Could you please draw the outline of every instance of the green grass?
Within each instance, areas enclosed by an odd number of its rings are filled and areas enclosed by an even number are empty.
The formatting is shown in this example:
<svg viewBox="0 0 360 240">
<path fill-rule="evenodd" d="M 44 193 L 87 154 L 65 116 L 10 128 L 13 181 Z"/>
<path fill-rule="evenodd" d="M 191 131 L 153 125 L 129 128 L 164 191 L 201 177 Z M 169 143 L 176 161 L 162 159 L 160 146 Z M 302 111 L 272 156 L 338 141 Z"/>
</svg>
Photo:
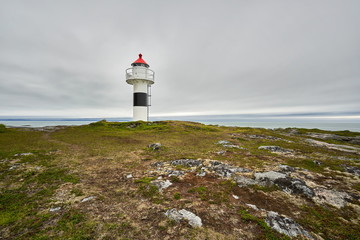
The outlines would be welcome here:
<svg viewBox="0 0 360 240">
<path fill-rule="evenodd" d="M 347 130 L 341 131 L 329 131 L 317 129 L 310 129 L 299 128 L 295 129 L 301 134 L 304 134 L 312 132 L 313 133 L 322 133 L 324 134 L 329 133 L 339 135 L 341 136 L 352 137 L 360 136 L 360 133 L 358 132 L 352 132 Z M 284 129 L 287 130 L 289 129 Z"/>
<path fill-rule="evenodd" d="M 215 188 L 215 189 L 204 186 L 194 187 L 189 189 L 188 192 L 193 194 L 202 201 L 206 201 L 210 203 L 211 204 L 219 204 L 230 201 L 229 200 L 229 193 L 226 189 L 227 186 L 224 187 L 220 185 L 216 185 L 220 187 L 221 188 Z"/>
<path fill-rule="evenodd" d="M 271 192 L 280 190 L 278 186 L 274 185 L 268 186 L 254 185 L 252 185 L 249 187 L 257 191 L 267 192 Z"/>
<path fill-rule="evenodd" d="M 345 207 L 338 211 L 334 208 L 318 206 L 315 205 L 310 207 L 308 206 L 302 206 L 302 211 L 301 218 L 298 222 L 302 225 L 315 232 L 316 233 L 320 233 L 326 239 L 347 239 L 351 240 L 360 239 L 360 234 L 359 227 L 355 224 L 351 222 L 344 223 L 340 218 L 349 219 L 355 219 L 358 217 L 354 211 L 350 207 Z"/>
<path fill-rule="evenodd" d="M 95 233 L 94 231 L 96 226 L 96 223 L 87 220 L 87 218 L 85 214 L 76 210 L 71 209 L 63 215 L 58 222 L 56 227 L 54 228 L 57 230 L 62 232 L 62 236 L 58 239 L 64 239 L 81 240 L 94 239 Z"/>
<path fill-rule="evenodd" d="M 6 128 L 4 124 L 0 124 L 0 133 L 2 133 L 6 132 Z"/>
<path fill-rule="evenodd" d="M 175 194 L 174 192 L 173 198 L 176 200 L 180 200 L 181 198 L 181 193 L 177 192 Z"/>
<path fill-rule="evenodd" d="M 211 174 L 203 178 L 199 184 L 189 182 L 186 176 L 180 178 L 174 176 L 168 179 L 174 183 L 174 190 L 161 192 L 150 182 L 157 178 L 147 172 L 153 162 L 187 158 L 213 159 L 252 169 L 257 169 L 282 163 L 320 173 L 327 177 L 326 168 L 343 171 L 340 165 L 345 161 L 335 160 L 331 156 L 336 156 L 358 158 L 358 155 L 308 145 L 301 136 L 283 136 L 284 130 L 255 129 L 251 128 L 209 126 L 197 123 L 175 121 L 149 122 L 113 122 L 100 121 L 86 126 L 69 127 L 51 132 L 29 131 L 7 128 L 0 124 L 0 232 L 9 234 L 4 239 L 113 239 L 150 239 L 155 236 L 160 239 L 170 232 L 170 236 L 176 238 L 178 230 L 186 237 L 191 229 L 175 223 L 164 228 L 156 225 L 164 219 L 163 210 L 171 207 L 182 208 L 190 206 L 217 204 L 227 216 L 238 208 L 240 201 L 230 201 L 231 195 L 235 194 L 242 198 L 236 183 L 230 180 L 214 180 Z M 306 207 L 284 206 L 300 212 L 299 223 L 305 228 L 315 232 L 327 239 L 357 239 L 358 224 L 350 221 L 356 218 L 351 208 L 335 209 L 310 205 Z M 287 239 L 271 230 L 262 219 L 252 214 L 245 209 L 240 209 L 237 216 L 245 225 L 250 225 L 245 232 L 254 228 L 259 234 L 259 239 Z M 294 150 L 305 158 L 288 157 L 257 149 L 263 145 L 274 145 Z M 226 155 L 220 156 L 215 153 L 226 148 L 216 143 L 220 140 L 227 140 L 246 148 L 247 150 L 230 149 Z M 89 192 L 98 196 L 96 200 L 84 203 L 56 200 L 55 196 L 59 195 L 73 199 L 82 196 L 88 196 Z M 227 224 L 223 216 L 219 216 L 218 226 L 214 228 L 208 217 L 204 219 L 204 227 L 221 235 L 221 224 Z M 271 196 L 276 187 L 251 186 L 255 191 L 248 191 L 248 195 L 261 191 L 266 195 Z M 246 138 L 247 133 L 276 137 L 293 141 L 289 142 L 279 140 L 257 139 Z M 158 151 L 149 151 L 147 145 L 159 142 L 164 146 Z M 123 177 L 130 172 L 138 178 L 133 182 Z M 49 212 L 49 208 L 54 205 L 63 207 L 59 212 Z M 358 134 L 347 132 L 336 132 L 345 136 L 357 136 Z M 359 183 L 349 186 L 355 191 L 360 191 Z M 17 153 L 34 153 L 28 156 L 13 156 Z M 172 166 L 179 170 L 190 170 L 190 168 L 179 166 Z M 148 208 L 138 211 L 137 206 L 145 204 Z M 313 160 L 321 161 L 321 166 L 316 165 Z M 356 167 L 357 162 L 345 162 Z M 15 164 L 19 165 L 16 169 L 8 170 Z M 126 210 L 128 216 L 119 216 Z M 144 219 L 139 220 L 139 215 L 146 215 Z M 202 181 L 209 178 L 209 184 Z M 330 174 L 342 175 L 334 171 Z M 315 130 L 300 130 L 300 132 L 311 131 Z M 235 132 L 239 137 L 232 137 Z M 342 218 L 349 222 L 344 224 Z"/>
<path fill-rule="evenodd" d="M 260 234 L 259 232 L 257 237 L 260 239 L 279 240 L 290 240 L 291 238 L 283 234 L 278 233 L 273 230 L 268 226 L 264 220 L 255 216 L 251 214 L 245 209 L 241 207 L 238 211 L 238 213 L 243 221 L 248 222 L 252 222 L 256 224 L 257 224 L 260 229 Z"/>
</svg>

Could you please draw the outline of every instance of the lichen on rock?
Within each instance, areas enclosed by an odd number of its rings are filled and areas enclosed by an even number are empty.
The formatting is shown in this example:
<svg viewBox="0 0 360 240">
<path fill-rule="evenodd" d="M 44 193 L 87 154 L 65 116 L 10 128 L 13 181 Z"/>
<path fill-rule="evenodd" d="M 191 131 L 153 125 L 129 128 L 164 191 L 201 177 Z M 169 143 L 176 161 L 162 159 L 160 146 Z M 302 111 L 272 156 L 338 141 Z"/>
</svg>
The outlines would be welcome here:
<svg viewBox="0 0 360 240">
<path fill-rule="evenodd" d="M 278 214 L 277 212 L 269 211 L 267 214 L 266 220 L 265 220 L 268 225 L 273 229 L 280 233 L 284 234 L 291 237 L 295 237 L 299 235 L 305 236 L 306 237 L 310 239 L 313 239 L 313 237 L 297 223 L 293 220 L 287 217 Z"/>
</svg>

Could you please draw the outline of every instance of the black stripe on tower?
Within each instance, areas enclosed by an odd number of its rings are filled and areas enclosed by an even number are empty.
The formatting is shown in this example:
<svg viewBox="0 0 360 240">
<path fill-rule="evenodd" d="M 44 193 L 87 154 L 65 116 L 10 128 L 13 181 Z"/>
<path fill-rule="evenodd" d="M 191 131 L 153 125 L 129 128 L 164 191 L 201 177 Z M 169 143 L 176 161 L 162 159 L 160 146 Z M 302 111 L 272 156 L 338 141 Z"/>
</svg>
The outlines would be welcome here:
<svg viewBox="0 0 360 240">
<path fill-rule="evenodd" d="M 147 93 L 140 92 L 136 92 L 135 94 L 134 92 L 133 105 L 134 106 L 148 106 L 148 97 Z"/>
</svg>

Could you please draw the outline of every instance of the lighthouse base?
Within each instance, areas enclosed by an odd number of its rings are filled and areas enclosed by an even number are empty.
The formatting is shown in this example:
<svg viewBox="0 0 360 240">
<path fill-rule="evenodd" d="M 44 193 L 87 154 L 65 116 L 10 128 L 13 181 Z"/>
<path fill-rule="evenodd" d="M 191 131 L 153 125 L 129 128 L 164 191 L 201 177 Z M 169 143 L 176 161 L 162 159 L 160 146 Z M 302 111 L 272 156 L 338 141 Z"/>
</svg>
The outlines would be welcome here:
<svg viewBox="0 0 360 240">
<path fill-rule="evenodd" d="M 133 121 L 148 121 L 148 107 L 142 106 L 134 106 L 133 109 Z"/>
</svg>

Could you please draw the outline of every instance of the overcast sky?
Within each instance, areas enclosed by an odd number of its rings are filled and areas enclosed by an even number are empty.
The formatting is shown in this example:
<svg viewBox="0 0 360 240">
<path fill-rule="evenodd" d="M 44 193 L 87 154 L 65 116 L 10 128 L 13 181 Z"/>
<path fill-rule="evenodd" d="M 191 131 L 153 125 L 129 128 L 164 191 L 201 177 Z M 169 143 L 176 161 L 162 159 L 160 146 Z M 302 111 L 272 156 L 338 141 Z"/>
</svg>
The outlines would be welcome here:
<svg viewBox="0 0 360 240">
<path fill-rule="evenodd" d="M 51 116 L 74 117 L 127 117 L 132 115 L 132 86 L 125 83 L 125 71 L 141 52 L 144 59 L 156 73 L 155 83 L 152 88 L 152 115 L 215 114 L 332 112 L 360 112 L 360 0 L 305 0 L 297 1 L 265 0 L 261 1 L 239 0 L 206 1 L 188 0 L 175 1 L 165 0 L 128 1 L 112 0 L 22 0 L 0 0 L 0 116 Z"/>
</svg>

